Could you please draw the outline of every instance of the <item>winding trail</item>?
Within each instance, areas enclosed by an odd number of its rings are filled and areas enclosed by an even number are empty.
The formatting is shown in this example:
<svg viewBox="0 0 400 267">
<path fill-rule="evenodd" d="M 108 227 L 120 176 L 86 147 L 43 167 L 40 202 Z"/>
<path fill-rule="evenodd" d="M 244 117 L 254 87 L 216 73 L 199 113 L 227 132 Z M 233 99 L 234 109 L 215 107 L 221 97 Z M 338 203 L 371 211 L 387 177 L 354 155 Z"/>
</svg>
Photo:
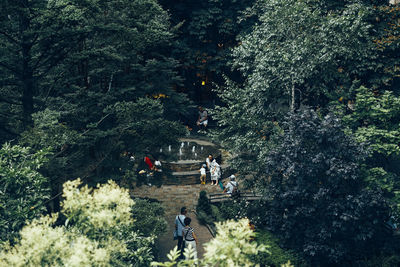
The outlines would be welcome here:
<svg viewBox="0 0 400 267">
<path fill-rule="evenodd" d="M 189 211 L 187 216 L 193 219 L 191 225 L 199 239 L 198 254 L 199 259 L 204 253 L 203 245 L 213 238 L 207 227 L 200 225 L 195 214 L 191 210 L 195 210 L 200 192 L 203 190 L 209 194 L 222 192 L 219 186 L 211 186 L 210 184 L 202 185 L 198 184 L 194 185 L 164 185 L 160 187 L 150 186 L 145 185 L 132 189 L 131 194 L 135 197 L 145 197 L 159 200 L 163 204 L 165 211 L 165 218 L 167 221 L 168 225 L 165 233 L 160 236 L 156 242 L 156 244 L 158 251 L 158 261 L 166 261 L 168 252 L 177 245 L 177 241 L 174 241 L 172 236 L 174 225 L 175 216 L 179 213 L 181 207 L 183 206 L 187 207 Z"/>
</svg>

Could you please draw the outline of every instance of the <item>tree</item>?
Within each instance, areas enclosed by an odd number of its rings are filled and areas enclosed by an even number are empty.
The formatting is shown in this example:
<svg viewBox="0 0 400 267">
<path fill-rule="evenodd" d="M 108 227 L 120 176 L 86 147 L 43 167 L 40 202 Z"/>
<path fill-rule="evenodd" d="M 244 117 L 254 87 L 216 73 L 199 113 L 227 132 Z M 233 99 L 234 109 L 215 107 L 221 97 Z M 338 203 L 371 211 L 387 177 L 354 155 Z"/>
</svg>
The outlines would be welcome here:
<svg viewBox="0 0 400 267">
<path fill-rule="evenodd" d="M 59 13 L 51 27 L 43 29 L 58 33 L 69 40 L 70 49 L 63 59 L 43 76 L 38 85 L 42 90 L 35 97 L 35 111 L 32 115 L 32 127 L 23 133 L 19 143 L 39 149 L 50 147 L 55 152 L 49 164 L 45 166 L 46 175 L 53 179 L 52 196 L 61 192 L 61 184 L 72 177 L 81 177 L 93 183 L 113 177 L 123 177 L 129 157 L 122 156 L 131 153 L 138 159 L 145 155 L 159 151 L 160 147 L 174 144 L 178 137 L 186 133 L 183 127 L 176 120 L 186 109 L 187 98 L 174 90 L 173 85 L 181 83 L 176 71 L 177 62 L 168 56 L 173 36 L 168 15 L 155 0 L 66 1 L 52 1 L 48 4 Z M 45 53 L 50 47 L 38 46 L 35 51 Z M 55 31 L 52 27 L 61 27 L 60 31 Z M 70 34 L 75 37 L 69 39 Z"/>
<path fill-rule="evenodd" d="M 324 99 L 317 98 L 329 98 L 338 89 L 334 87 L 351 79 L 352 75 L 339 75 L 347 68 L 352 67 L 352 73 L 359 73 L 364 66 L 365 57 L 370 58 L 372 51 L 372 43 L 370 43 L 369 26 L 366 20 L 368 16 L 368 10 L 365 6 L 355 4 L 347 6 L 342 12 L 325 15 L 321 10 L 301 1 L 290 0 L 286 1 L 261 1 L 256 7 L 263 11 L 253 10 L 248 15 L 259 14 L 258 22 L 250 33 L 241 37 L 241 44 L 233 50 L 233 67 L 239 70 L 245 78 L 244 86 L 255 93 L 249 95 L 254 98 L 252 102 L 259 110 L 263 109 L 267 112 L 282 104 L 286 104 L 292 112 L 299 103 L 306 103 L 316 107 L 315 99 L 319 100 L 319 105 Z"/>
<path fill-rule="evenodd" d="M 392 6 L 388 5 L 374 7 L 376 15 L 375 20 L 375 30 L 374 41 L 375 47 L 378 51 L 379 55 L 376 59 L 376 71 L 370 74 L 371 85 L 366 85 L 375 90 L 392 90 L 397 94 L 399 93 L 400 75 L 400 70 L 398 66 L 400 61 L 400 48 L 399 44 L 400 40 L 400 24 L 399 15 L 400 7 L 397 5 Z"/>
<path fill-rule="evenodd" d="M 348 127 L 347 132 L 353 135 L 358 142 L 363 142 L 368 144 L 369 154 L 365 167 L 366 171 L 366 178 L 372 188 L 378 187 L 384 190 L 394 209 L 399 210 L 400 201 L 398 191 L 400 187 L 399 180 L 400 171 L 397 166 L 398 166 L 400 150 L 399 146 L 400 142 L 400 135 L 398 122 L 400 118 L 400 98 L 396 96 L 390 91 L 384 91 L 381 93 L 377 90 L 372 90 L 362 86 L 355 91 L 357 92 L 354 104 L 350 108 L 343 104 L 336 105 L 336 112 L 342 116 L 344 125 Z"/>
<path fill-rule="evenodd" d="M 220 85 L 223 84 L 222 73 L 231 74 L 228 62 L 230 58 L 230 49 L 238 44 L 236 38 L 241 31 L 247 29 L 248 21 L 239 21 L 239 17 L 244 10 L 252 6 L 254 0 L 239 1 L 237 0 L 223 0 L 217 1 L 213 0 L 197 1 L 183 1 L 160 0 L 161 5 L 171 13 L 171 22 L 178 26 L 177 33 L 177 37 L 174 44 L 173 55 L 180 63 L 179 71 L 181 76 L 185 78 L 183 85 L 178 88 L 189 95 L 193 99 L 198 101 L 214 99 L 212 89 L 215 83 Z"/>
<path fill-rule="evenodd" d="M 29 148 L 18 146 L 12 146 L 8 143 L 5 143 L 0 150 L 0 185 L 1 189 L 0 194 L 0 226 L 1 241 L 8 240 L 12 242 L 17 238 L 19 232 L 26 222 L 38 217 L 46 211 L 45 202 L 50 198 L 49 179 L 40 174 L 39 170 L 48 160 L 48 152 L 42 150 L 32 153 Z"/>
<path fill-rule="evenodd" d="M 110 181 L 106 184 L 97 186 L 94 190 L 86 186 L 82 186 L 81 180 L 68 181 L 64 186 L 62 209 L 61 213 L 43 217 L 32 222 L 21 230 L 21 240 L 14 246 L 4 245 L 0 253 L 0 265 L 25 266 L 49 265 L 54 266 L 103 266 L 107 265 L 118 266 L 130 265 L 141 266 L 148 266 L 153 258 L 151 248 L 154 243 L 154 236 L 145 236 L 139 231 L 134 231 L 134 219 L 131 212 L 134 201 L 130 198 L 128 190 L 120 188 L 115 182 Z M 56 223 L 61 214 L 67 218 L 63 224 Z"/>
<path fill-rule="evenodd" d="M 372 255 L 382 244 L 382 240 L 389 237 L 384 234 L 383 224 L 388 218 L 388 207 L 380 192 L 367 189 L 360 171 L 360 167 L 366 155 L 363 145 L 356 142 L 342 131 L 343 127 L 338 119 L 330 114 L 323 118 L 318 117 L 317 113 L 309 109 L 304 109 L 295 114 L 289 114 L 284 123 L 285 132 L 281 137 L 281 142 L 269 152 L 265 159 L 267 179 L 256 179 L 255 183 L 261 188 L 267 200 L 259 216 L 264 219 L 267 226 L 284 241 L 286 245 L 302 253 L 315 265 L 338 264 L 348 264 L 358 258 Z"/>
<path fill-rule="evenodd" d="M 0 86 L 0 106 L 2 125 L 1 129 L 2 133 L 1 140 L 17 136 L 32 125 L 32 115 L 38 108 L 38 96 L 47 96 L 51 90 L 53 84 L 48 79 L 50 73 L 56 72 L 57 67 L 62 63 L 73 49 L 77 41 L 81 40 L 82 34 L 68 18 L 62 18 L 62 9 L 66 6 L 58 3 L 62 1 L 27 0 L 15 1 L 5 0 L 0 5 L 0 43 L 5 44 L 0 47 L 0 71 L 1 75 Z M 55 80 L 60 79 L 59 75 L 52 75 Z"/>
<path fill-rule="evenodd" d="M 281 131 L 279 122 L 288 110 L 295 110 L 303 105 L 312 106 L 324 112 L 327 105 L 332 99 L 336 100 L 353 94 L 351 87 L 353 79 L 368 74 L 375 66 L 369 62 L 377 54 L 373 46 L 369 20 L 371 10 L 365 5 L 350 3 L 335 11 L 328 12 L 322 9 L 313 1 L 284 0 L 286 1 L 258 1 L 255 6 L 244 13 L 243 19 L 254 16 L 257 21 L 252 30 L 239 36 L 240 44 L 233 49 L 232 66 L 241 74 L 242 79 L 231 80 L 227 77 L 225 85 L 217 90 L 224 105 L 218 106 L 213 115 L 221 127 L 215 133 L 216 137 L 233 155 L 232 165 L 244 174 L 264 177 L 264 164 L 263 159 L 275 142 L 274 137 L 276 133 Z"/>
</svg>

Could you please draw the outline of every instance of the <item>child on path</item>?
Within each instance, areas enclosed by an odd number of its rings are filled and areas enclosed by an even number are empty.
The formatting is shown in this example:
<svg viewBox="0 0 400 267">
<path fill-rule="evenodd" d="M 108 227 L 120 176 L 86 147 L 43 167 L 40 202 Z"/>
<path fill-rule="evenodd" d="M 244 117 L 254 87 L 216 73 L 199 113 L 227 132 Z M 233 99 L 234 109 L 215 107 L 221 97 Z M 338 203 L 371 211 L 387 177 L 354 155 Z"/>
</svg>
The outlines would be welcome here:
<svg viewBox="0 0 400 267">
<path fill-rule="evenodd" d="M 201 184 L 205 185 L 206 183 L 206 164 L 203 164 L 199 171 L 200 173 L 200 178 Z"/>
</svg>

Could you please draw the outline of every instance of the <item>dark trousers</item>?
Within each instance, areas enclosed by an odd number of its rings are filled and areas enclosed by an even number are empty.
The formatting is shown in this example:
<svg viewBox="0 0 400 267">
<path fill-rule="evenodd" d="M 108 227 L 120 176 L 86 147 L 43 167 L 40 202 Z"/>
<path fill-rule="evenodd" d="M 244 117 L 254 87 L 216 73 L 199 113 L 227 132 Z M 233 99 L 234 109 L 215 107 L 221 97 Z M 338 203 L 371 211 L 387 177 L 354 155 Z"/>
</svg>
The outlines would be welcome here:
<svg viewBox="0 0 400 267">
<path fill-rule="evenodd" d="M 184 250 L 184 245 L 183 238 L 182 236 L 178 236 L 178 251 L 182 252 L 181 253 L 180 258 L 184 258 L 183 254 Z"/>
</svg>

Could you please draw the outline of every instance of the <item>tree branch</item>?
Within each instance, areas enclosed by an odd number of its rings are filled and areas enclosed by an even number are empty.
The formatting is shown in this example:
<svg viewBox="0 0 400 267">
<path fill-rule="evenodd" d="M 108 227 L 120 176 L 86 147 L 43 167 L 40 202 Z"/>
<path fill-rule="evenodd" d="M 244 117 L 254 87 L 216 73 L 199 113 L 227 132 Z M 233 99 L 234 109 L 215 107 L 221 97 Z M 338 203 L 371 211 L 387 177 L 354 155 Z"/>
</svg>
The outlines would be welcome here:
<svg viewBox="0 0 400 267">
<path fill-rule="evenodd" d="M 11 67 L 4 63 L 0 62 L 0 66 L 1 66 L 7 69 L 17 75 L 20 75 L 20 72 L 18 70 Z"/>
<path fill-rule="evenodd" d="M 10 35 L 7 33 L 3 31 L 0 31 L 0 35 L 1 34 L 11 41 L 12 42 L 18 45 L 20 45 L 20 43 Z"/>
</svg>

